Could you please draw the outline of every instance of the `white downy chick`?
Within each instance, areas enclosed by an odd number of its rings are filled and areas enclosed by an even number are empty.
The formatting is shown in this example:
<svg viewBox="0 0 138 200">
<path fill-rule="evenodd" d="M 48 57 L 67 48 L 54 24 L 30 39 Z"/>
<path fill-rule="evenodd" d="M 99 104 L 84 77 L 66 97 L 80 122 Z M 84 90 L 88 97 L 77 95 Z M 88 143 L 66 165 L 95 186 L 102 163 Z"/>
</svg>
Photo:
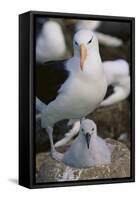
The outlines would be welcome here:
<svg viewBox="0 0 138 200">
<path fill-rule="evenodd" d="M 111 163 L 111 156 L 112 152 L 105 140 L 98 136 L 97 133 L 97 127 L 93 120 L 85 119 L 83 120 L 82 120 L 78 137 L 74 140 L 68 151 L 64 154 L 63 159 L 62 161 L 66 164 L 73 167 L 81 168 L 85 168 L 93 166 L 97 166 Z"/>
</svg>

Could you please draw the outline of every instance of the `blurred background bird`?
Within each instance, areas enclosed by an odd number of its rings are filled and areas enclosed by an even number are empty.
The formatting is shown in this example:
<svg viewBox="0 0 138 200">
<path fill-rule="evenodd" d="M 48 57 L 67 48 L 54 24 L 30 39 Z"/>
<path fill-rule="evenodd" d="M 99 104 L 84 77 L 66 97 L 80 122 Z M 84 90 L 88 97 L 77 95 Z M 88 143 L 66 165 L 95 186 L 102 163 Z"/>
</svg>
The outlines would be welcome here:
<svg viewBox="0 0 138 200">
<path fill-rule="evenodd" d="M 61 59 L 62 57 L 65 53 L 66 49 L 66 45 L 63 32 L 61 27 L 60 24 L 55 21 L 48 21 L 44 22 L 41 28 L 41 30 L 39 30 L 39 33 L 36 39 L 36 62 L 39 63 L 43 63 L 50 60 Z"/>
</svg>

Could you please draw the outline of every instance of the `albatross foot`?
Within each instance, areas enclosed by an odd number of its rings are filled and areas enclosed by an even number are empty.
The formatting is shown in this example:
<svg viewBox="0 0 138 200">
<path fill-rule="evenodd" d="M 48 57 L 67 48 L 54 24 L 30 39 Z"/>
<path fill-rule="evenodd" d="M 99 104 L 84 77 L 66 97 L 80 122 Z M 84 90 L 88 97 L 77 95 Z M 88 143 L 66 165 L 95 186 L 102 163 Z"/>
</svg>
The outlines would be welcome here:
<svg viewBox="0 0 138 200">
<path fill-rule="evenodd" d="M 52 150 L 51 153 L 52 158 L 56 160 L 57 161 L 62 161 L 63 157 L 63 154 L 59 152 L 55 151 L 57 150 Z"/>
</svg>

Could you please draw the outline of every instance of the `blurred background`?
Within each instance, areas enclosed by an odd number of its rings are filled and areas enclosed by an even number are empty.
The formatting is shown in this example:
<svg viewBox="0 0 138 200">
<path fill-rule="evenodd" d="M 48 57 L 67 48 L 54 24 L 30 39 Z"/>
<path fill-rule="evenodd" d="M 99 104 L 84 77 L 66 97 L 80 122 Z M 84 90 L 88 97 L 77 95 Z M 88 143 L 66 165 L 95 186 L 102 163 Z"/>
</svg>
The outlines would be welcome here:
<svg viewBox="0 0 138 200">
<path fill-rule="evenodd" d="M 98 38 L 99 42 L 99 48 L 102 61 L 113 61 L 117 59 L 123 59 L 127 61 L 131 71 L 131 24 L 128 22 L 103 21 L 87 20 L 66 19 L 38 17 L 36 19 L 36 62 L 41 63 L 46 62 L 50 60 L 59 60 L 69 58 L 72 56 L 73 52 L 72 39 L 75 32 L 81 29 L 89 29 L 95 32 Z M 112 138 L 125 143 L 130 149 L 131 133 L 130 119 L 131 115 L 131 100 L 129 96 L 124 99 L 124 100 L 107 107 L 100 107 L 87 117 L 94 120 L 97 125 L 99 135 L 104 138 Z M 43 152 L 51 150 L 50 149 L 49 139 L 45 131 L 41 127 L 40 120 L 36 120 L 36 153 Z M 65 120 L 56 124 L 54 131 L 58 134 L 53 134 L 55 142 L 63 138 L 65 133 L 71 128 L 67 126 L 67 121 Z M 36 110 L 36 116 L 38 113 Z"/>
</svg>

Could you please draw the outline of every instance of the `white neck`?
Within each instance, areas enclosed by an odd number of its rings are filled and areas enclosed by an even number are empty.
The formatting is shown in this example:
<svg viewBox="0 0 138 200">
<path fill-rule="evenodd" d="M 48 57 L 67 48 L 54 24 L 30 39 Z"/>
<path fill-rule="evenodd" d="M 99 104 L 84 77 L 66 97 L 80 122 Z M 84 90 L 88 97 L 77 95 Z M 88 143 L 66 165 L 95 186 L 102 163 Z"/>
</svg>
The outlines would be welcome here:
<svg viewBox="0 0 138 200">
<path fill-rule="evenodd" d="M 87 57 L 84 63 L 84 73 L 86 74 L 94 77 L 94 76 L 98 77 L 96 76 L 101 76 L 102 73 L 103 75 L 103 69 L 101 59 L 100 54 L 96 52 L 94 52 L 92 53 L 87 55 Z"/>
<path fill-rule="evenodd" d="M 104 72 L 102 65 L 101 58 L 99 53 L 100 52 L 94 49 L 94 51 L 89 51 L 89 54 L 88 54 L 84 63 L 84 67 L 83 71 L 81 71 L 80 64 L 80 56 L 75 54 L 74 55 L 71 59 L 68 60 L 67 65 L 67 70 L 71 72 L 73 75 L 77 73 L 78 75 L 83 77 L 87 79 L 91 78 L 94 77 L 92 78 L 97 78 L 98 80 L 98 76 L 100 79 L 102 75 L 103 77 L 103 70 Z"/>
</svg>

